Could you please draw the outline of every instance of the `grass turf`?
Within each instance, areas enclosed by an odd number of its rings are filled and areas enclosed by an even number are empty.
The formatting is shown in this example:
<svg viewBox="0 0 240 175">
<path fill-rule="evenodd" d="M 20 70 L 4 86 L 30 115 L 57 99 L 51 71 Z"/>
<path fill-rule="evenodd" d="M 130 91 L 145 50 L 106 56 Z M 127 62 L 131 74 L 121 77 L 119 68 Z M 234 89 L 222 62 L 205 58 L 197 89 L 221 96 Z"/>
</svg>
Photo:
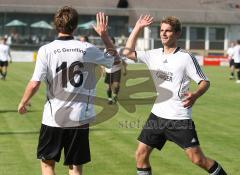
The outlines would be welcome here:
<svg viewBox="0 0 240 175">
<path fill-rule="evenodd" d="M 146 84 L 140 84 L 150 79 L 143 77 L 139 71 L 146 70 L 145 65 L 129 65 L 129 74 L 123 82 L 118 106 L 113 107 L 105 111 L 104 115 L 108 115 L 113 110 L 114 117 L 108 117 L 106 121 L 92 127 L 90 133 L 90 142 L 91 146 L 92 162 L 84 166 L 84 173 L 87 175 L 93 175 L 98 174 L 103 175 L 126 175 L 135 174 L 135 165 L 134 154 L 137 144 L 136 138 L 141 130 L 141 128 L 148 116 L 154 100 L 154 91 L 151 84 L 151 80 Z M 34 63 L 14 63 L 9 65 L 9 72 L 6 81 L 0 81 L 0 175 L 40 175 L 40 169 L 39 162 L 36 158 L 36 150 L 43 106 L 45 99 L 44 86 L 41 86 L 40 90 L 31 101 L 32 105 L 28 114 L 22 116 L 17 113 L 17 106 L 20 100 L 26 85 L 31 76 L 34 67 Z M 211 86 L 208 92 L 198 100 L 193 109 L 193 116 L 202 148 L 205 154 L 210 157 L 219 161 L 230 175 L 235 175 L 240 174 L 239 161 L 240 163 L 240 140 L 238 139 L 240 135 L 239 101 L 240 97 L 240 85 L 232 81 L 228 80 L 229 70 L 227 67 L 203 67 L 211 82 Z M 160 152 L 156 150 L 152 152 L 151 161 L 154 175 L 160 174 L 169 175 L 200 175 L 207 174 L 188 160 L 181 148 L 168 141 L 163 150 Z M 97 85 L 97 95 L 100 100 L 96 108 L 98 112 L 108 107 L 105 100 L 105 86 L 101 78 Z M 67 168 L 62 166 L 62 161 L 56 165 L 56 170 L 57 174 L 67 174 Z M 134 80 L 134 76 L 139 77 Z"/>
</svg>

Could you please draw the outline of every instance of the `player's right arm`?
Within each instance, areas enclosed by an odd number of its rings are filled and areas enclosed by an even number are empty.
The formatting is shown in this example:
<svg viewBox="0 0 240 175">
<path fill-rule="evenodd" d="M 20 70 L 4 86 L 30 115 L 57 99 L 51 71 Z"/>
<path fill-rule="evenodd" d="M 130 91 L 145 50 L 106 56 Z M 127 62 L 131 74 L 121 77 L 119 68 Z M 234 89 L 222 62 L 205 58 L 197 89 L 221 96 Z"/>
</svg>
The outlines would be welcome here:
<svg viewBox="0 0 240 175">
<path fill-rule="evenodd" d="M 101 38 L 106 48 L 106 54 L 107 52 L 110 56 L 114 57 L 114 64 L 118 64 L 120 60 L 119 61 L 119 57 L 115 47 L 110 38 L 108 34 L 108 16 L 107 16 L 102 12 L 98 12 L 96 15 L 96 25 L 93 25 L 93 27 L 96 32 Z"/>
<path fill-rule="evenodd" d="M 96 32 L 101 38 L 103 42 L 106 47 L 107 52 L 108 50 L 109 49 L 114 50 L 116 53 L 116 50 L 114 44 L 112 43 L 110 38 L 108 34 L 108 16 L 107 16 L 102 12 L 98 12 L 96 15 L 96 27 L 94 24 L 93 27 Z"/>
<path fill-rule="evenodd" d="M 148 26 L 153 23 L 153 17 L 149 15 L 141 15 L 137 22 L 136 22 L 135 26 L 130 35 L 126 43 L 125 49 L 123 51 L 123 55 L 130 59 L 135 61 L 137 60 L 136 55 L 135 48 L 137 39 L 139 34 L 144 27 Z"/>
<path fill-rule="evenodd" d="M 39 81 L 30 81 L 27 86 L 25 90 L 24 94 L 18 106 L 18 112 L 21 114 L 23 114 L 27 112 L 27 108 L 26 108 L 29 103 L 29 101 L 33 95 L 37 92 L 40 86 L 41 82 Z"/>
<path fill-rule="evenodd" d="M 27 107 L 31 98 L 38 90 L 40 86 L 41 82 L 41 80 L 44 80 L 46 76 L 47 70 L 47 64 L 45 52 L 45 48 L 43 45 L 39 50 L 38 52 L 36 66 L 35 64 L 35 69 L 32 78 L 26 87 L 25 91 L 21 100 L 18 106 L 18 112 L 21 114 L 23 114 L 27 112 L 26 105 Z"/>
</svg>

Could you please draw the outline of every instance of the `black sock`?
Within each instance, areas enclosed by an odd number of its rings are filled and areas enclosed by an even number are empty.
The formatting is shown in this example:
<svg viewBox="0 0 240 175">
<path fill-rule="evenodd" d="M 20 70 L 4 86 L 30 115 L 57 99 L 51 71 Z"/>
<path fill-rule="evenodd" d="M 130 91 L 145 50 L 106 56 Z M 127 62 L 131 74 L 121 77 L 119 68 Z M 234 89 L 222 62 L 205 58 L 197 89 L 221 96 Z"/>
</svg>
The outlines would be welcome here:
<svg viewBox="0 0 240 175">
<path fill-rule="evenodd" d="M 223 169 L 220 164 L 219 164 L 215 161 L 213 165 L 208 171 L 210 175 L 227 175 L 227 174 Z"/>
<path fill-rule="evenodd" d="M 2 72 L 2 76 L 5 78 L 7 74 L 5 71 L 3 74 Z"/>
<path fill-rule="evenodd" d="M 107 94 L 108 98 L 112 98 L 112 93 L 111 89 L 107 89 Z"/>
<path fill-rule="evenodd" d="M 237 72 L 238 80 L 240 80 L 240 71 Z"/>
<path fill-rule="evenodd" d="M 151 167 L 147 167 L 149 168 L 137 168 L 137 175 L 152 175 L 151 171 Z"/>
</svg>

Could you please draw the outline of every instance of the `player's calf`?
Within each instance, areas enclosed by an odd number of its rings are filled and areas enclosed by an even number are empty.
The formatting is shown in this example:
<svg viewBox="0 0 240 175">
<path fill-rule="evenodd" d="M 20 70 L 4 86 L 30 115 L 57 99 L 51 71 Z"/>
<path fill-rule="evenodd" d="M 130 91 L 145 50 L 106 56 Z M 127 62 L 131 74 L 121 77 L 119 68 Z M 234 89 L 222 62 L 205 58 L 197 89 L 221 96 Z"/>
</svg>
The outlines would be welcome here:
<svg viewBox="0 0 240 175">
<path fill-rule="evenodd" d="M 113 103 L 112 98 L 112 91 L 110 87 L 107 89 L 107 90 L 108 104 L 112 104 Z"/>
<path fill-rule="evenodd" d="M 2 77 L 1 78 L 2 80 L 6 80 L 7 73 L 5 71 L 3 74 L 2 72 Z"/>
</svg>

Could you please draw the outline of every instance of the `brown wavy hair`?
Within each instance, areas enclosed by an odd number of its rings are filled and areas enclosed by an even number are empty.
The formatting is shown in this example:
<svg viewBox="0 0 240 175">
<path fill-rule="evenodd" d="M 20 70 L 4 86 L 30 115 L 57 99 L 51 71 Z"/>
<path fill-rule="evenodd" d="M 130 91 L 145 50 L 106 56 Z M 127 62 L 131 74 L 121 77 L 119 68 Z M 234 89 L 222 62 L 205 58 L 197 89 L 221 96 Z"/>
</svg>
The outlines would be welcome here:
<svg viewBox="0 0 240 175">
<path fill-rule="evenodd" d="M 78 15 L 77 11 L 73 8 L 68 6 L 64 6 L 58 10 L 57 11 L 54 17 L 54 24 L 58 33 L 71 34 L 72 34 L 75 29 L 76 29 L 78 22 Z"/>
</svg>

